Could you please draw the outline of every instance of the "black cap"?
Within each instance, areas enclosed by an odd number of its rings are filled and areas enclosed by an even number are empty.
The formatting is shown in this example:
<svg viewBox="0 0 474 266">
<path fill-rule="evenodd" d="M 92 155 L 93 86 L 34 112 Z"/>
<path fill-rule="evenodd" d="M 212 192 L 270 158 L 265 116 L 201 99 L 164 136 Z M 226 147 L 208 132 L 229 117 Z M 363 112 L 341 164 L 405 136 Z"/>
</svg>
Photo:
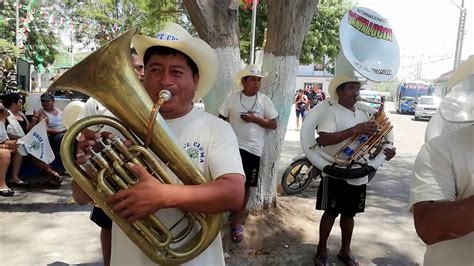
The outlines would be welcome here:
<svg viewBox="0 0 474 266">
<path fill-rule="evenodd" d="M 47 92 L 45 93 L 40 96 L 40 100 L 54 100 L 54 94 L 50 92 Z"/>
</svg>

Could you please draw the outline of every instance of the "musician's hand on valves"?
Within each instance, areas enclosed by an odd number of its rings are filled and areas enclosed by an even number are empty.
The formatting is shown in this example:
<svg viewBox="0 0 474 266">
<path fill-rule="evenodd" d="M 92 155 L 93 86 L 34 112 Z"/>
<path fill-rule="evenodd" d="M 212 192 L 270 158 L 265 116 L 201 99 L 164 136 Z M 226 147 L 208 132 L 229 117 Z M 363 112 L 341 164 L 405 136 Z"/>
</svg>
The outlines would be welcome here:
<svg viewBox="0 0 474 266">
<path fill-rule="evenodd" d="M 377 125 L 376 123 L 372 121 L 367 121 L 369 122 L 363 122 L 358 124 L 354 127 L 355 131 L 355 134 L 360 135 L 358 134 L 362 134 L 369 135 L 375 133 L 376 129 L 377 129 Z"/>
<path fill-rule="evenodd" d="M 106 203 L 111 206 L 114 212 L 129 223 L 132 223 L 156 212 L 160 209 L 168 207 L 166 203 L 166 199 L 169 198 L 166 193 L 167 193 L 166 185 L 161 183 L 144 169 L 140 166 L 128 162 L 127 168 L 138 177 L 139 175 L 139 182 L 125 190 L 122 190 L 107 198 Z"/>
<path fill-rule="evenodd" d="M 392 148 L 385 148 L 383 152 L 386 157 L 386 161 L 388 161 L 392 159 L 396 154 L 396 148 L 394 147 Z"/>
</svg>

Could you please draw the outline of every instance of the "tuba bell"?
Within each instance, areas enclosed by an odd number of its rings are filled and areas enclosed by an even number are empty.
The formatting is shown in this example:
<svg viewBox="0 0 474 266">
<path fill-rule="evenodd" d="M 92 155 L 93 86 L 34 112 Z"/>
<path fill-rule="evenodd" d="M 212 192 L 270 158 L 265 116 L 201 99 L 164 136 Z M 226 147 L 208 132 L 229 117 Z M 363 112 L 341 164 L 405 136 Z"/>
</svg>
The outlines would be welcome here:
<svg viewBox="0 0 474 266">
<path fill-rule="evenodd" d="M 119 119 L 102 116 L 92 116 L 78 121 L 69 127 L 61 144 L 61 157 L 67 171 L 77 183 L 93 200 L 152 261 L 159 264 L 181 264 L 194 258 L 204 251 L 212 243 L 219 232 L 223 222 L 223 214 L 206 214 L 182 212 L 183 218 L 170 226 L 160 221 L 154 214 L 130 224 L 115 214 L 105 202 L 107 197 L 136 183 L 138 179 L 123 166 L 129 161 L 142 166 L 162 183 L 173 183 L 173 178 L 168 172 L 174 173 L 183 184 L 202 184 L 210 181 L 200 171 L 195 164 L 177 144 L 175 137 L 157 110 L 133 70 L 130 57 L 131 40 L 137 31 L 131 29 L 108 43 L 66 72 L 50 86 L 49 91 L 68 89 L 85 94 L 97 100 Z M 125 146 L 119 138 L 114 138 L 111 144 L 101 143 L 104 147 L 100 153 L 89 150 L 93 155 L 91 160 L 79 167 L 75 163 L 74 151 L 76 138 L 83 130 L 94 125 L 105 125 L 115 128 L 127 139 L 132 141 L 131 147 Z M 161 94 L 159 102 L 164 102 L 169 95 Z M 149 144 L 149 149 L 142 146 L 144 142 Z M 191 231 L 198 231 L 195 235 L 191 235 Z M 148 123 L 152 118 L 154 123 Z"/>
</svg>

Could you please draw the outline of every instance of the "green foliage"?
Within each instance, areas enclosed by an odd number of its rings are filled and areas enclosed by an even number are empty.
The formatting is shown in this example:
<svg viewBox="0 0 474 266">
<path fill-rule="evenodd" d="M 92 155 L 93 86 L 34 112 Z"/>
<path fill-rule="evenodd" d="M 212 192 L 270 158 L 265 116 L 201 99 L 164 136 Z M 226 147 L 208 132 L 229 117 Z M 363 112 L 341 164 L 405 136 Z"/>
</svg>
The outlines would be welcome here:
<svg viewBox="0 0 474 266">
<path fill-rule="evenodd" d="M 0 39 L 0 94 L 4 93 L 4 92 L 17 89 L 16 78 L 16 71 L 14 62 L 19 55 L 19 49 L 14 46 L 11 42 L 6 40 Z"/>
<path fill-rule="evenodd" d="M 16 23 L 16 13 L 14 3 L 13 1 L 3 1 L 5 2 L 0 1 L 0 39 L 4 39 L 14 44 L 15 42 L 15 31 L 14 31 Z"/>
<path fill-rule="evenodd" d="M 19 26 L 19 34 L 21 53 L 22 58 L 32 63 L 35 68 L 40 71 L 45 67 L 53 63 L 58 52 L 56 47 L 58 43 L 51 26 L 48 22 L 48 15 L 53 6 L 51 1 L 31 0 L 20 0 L 19 17 L 20 17 Z M 2 1 L 0 4 L 0 17 L 2 18 L 0 22 L 0 37 L 9 41 L 13 44 L 17 43 L 15 39 L 16 25 L 16 12 L 15 1 Z"/>
<path fill-rule="evenodd" d="M 317 12 L 312 20 L 309 31 L 304 39 L 300 61 L 303 64 L 308 64 L 313 63 L 321 66 L 332 72 L 335 70 L 330 66 L 334 61 L 340 49 L 339 38 L 339 28 L 340 22 L 343 16 L 350 8 L 350 3 L 345 2 L 338 0 L 326 0 L 319 3 Z M 330 60 L 325 62 L 324 59 L 326 55 Z"/>
<path fill-rule="evenodd" d="M 138 28 L 143 35 L 154 36 L 161 27 L 163 22 L 170 21 L 178 22 L 180 17 L 182 17 L 183 11 L 176 1 L 169 0 L 165 1 L 143 0 L 71 0 L 63 3 L 59 3 L 61 10 L 67 10 L 63 17 L 68 20 L 72 20 L 74 25 L 75 41 L 82 43 L 84 45 L 94 44 L 100 46 L 115 38 L 120 33 L 133 28 Z"/>
<path fill-rule="evenodd" d="M 9 41 L 8 40 L 0 39 L 0 58 L 3 58 L 7 56 L 13 59 L 14 61 L 20 54 L 20 50 Z"/>
<path fill-rule="evenodd" d="M 253 10 L 248 7 L 244 9 L 245 2 L 241 1 L 239 7 L 239 28 L 240 50 L 241 58 L 248 64 L 250 56 L 251 35 L 252 19 L 252 12 Z M 268 17 L 267 4 L 264 2 L 258 4 L 257 9 L 256 23 L 255 42 L 255 51 L 262 48 L 264 40 L 264 33 L 267 26 Z"/>
<path fill-rule="evenodd" d="M 184 5 L 176 3 L 181 1 L 176 1 L 170 0 L 164 1 L 144 0 L 144 6 L 141 11 L 143 15 L 143 21 L 140 22 L 139 28 L 142 34 L 149 36 L 155 36 L 165 23 L 166 22 L 175 22 L 182 25 L 186 24 L 184 19 L 182 18 L 187 17 L 186 13 L 184 9 Z"/>
<path fill-rule="evenodd" d="M 317 12 L 313 18 L 311 24 L 310 29 L 304 40 L 300 60 L 300 64 L 308 64 L 312 63 L 321 65 L 325 63 L 324 67 L 330 71 L 333 71 L 330 66 L 333 61 L 324 62 L 325 55 L 334 61 L 340 48 L 339 41 L 339 27 L 340 21 L 345 13 L 350 9 L 350 3 L 339 0 L 321 0 L 318 6 Z M 241 0 L 239 8 L 239 20 L 241 57 L 247 64 L 250 52 L 251 34 L 252 12 L 250 8 L 244 10 L 244 2 Z M 264 32 L 267 25 L 267 14 L 268 14 L 266 1 L 261 1 L 257 9 L 255 50 L 261 49 L 264 38 Z"/>
</svg>

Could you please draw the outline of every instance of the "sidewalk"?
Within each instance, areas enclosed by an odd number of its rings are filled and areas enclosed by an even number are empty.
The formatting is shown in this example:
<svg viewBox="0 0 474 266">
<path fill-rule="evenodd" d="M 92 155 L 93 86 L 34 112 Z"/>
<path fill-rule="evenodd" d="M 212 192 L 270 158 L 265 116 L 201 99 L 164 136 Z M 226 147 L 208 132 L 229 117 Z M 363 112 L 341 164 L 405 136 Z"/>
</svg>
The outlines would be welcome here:
<svg viewBox="0 0 474 266">
<path fill-rule="evenodd" d="M 89 220 L 90 206 L 80 206 L 72 202 L 72 196 L 70 187 L 71 177 L 66 177 L 59 189 L 51 189 L 43 187 L 30 188 L 26 189 L 20 188 L 15 188 L 15 196 L 7 198 L 1 196 L 0 201 L 0 266 L 29 265 L 102 265 L 102 256 L 99 237 L 100 229 Z M 280 168 L 284 169 L 294 155 L 301 151 L 299 144 L 299 131 L 288 130 L 285 140 L 291 141 L 290 145 L 285 144 L 285 149 L 281 156 Z M 42 183 L 43 176 L 35 180 L 28 180 L 33 184 Z"/>
</svg>

